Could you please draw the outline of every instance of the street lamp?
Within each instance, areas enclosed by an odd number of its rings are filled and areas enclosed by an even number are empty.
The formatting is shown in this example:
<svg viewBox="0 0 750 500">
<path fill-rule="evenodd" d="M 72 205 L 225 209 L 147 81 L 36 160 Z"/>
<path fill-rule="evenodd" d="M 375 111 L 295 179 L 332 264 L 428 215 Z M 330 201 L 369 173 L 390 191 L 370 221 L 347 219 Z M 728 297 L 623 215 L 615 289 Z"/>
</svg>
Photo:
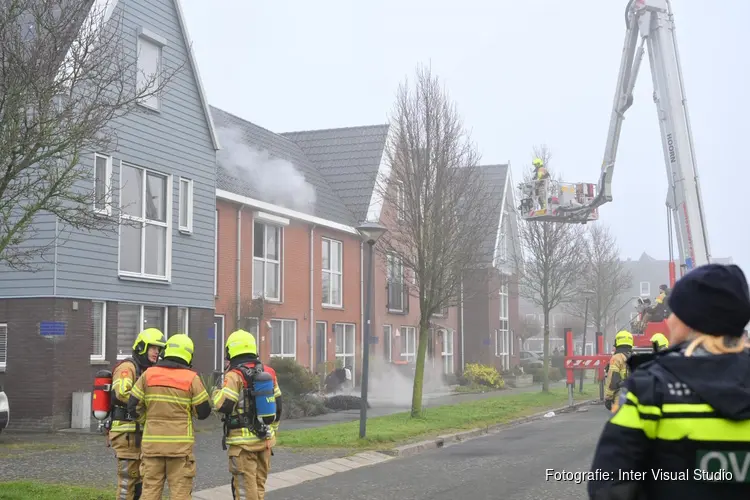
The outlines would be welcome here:
<svg viewBox="0 0 750 500">
<path fill-rule="evenodd" d="M 373 268 L 374 255 L 373 246 L 380 237 L 387 232 L 387 228 L 376 222 L 365 222 L 356 228 L 364 241 L 368 246 L 367 291 L 365 305 L 365 321 L 363 327 L 363 359 L 361 393 L 360 424 L 359 436 L 363 439 L 366 435 L 367 403 L 367 399 L 369 372 L 369 350 L 371 334 L 371 318 L 372 298 L 374 285 Z"/>
</svg>

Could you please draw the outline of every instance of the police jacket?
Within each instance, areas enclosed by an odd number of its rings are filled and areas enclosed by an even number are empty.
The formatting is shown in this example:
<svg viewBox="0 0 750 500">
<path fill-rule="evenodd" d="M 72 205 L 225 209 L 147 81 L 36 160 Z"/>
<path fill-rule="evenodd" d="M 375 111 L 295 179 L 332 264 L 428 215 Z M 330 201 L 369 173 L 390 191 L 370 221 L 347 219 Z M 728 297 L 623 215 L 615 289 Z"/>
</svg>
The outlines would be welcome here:
<svg viewBox="0 0 750 500">
<path fill-rule="evenodd" d="M 620 397 L 620 410 L 606 423 L 597 446 L 592 466 L 598 480 L 588 482 L 589 500 L 668 499 L 734 500 L 750 498 L 750 356 L 747 352 L 713 355 L 699 347 L 690 358 L 683 355 L 687 342 L 652 355 L 652 360 L 637 359 L 639 365 L 624 384 Z"/>
</svg>

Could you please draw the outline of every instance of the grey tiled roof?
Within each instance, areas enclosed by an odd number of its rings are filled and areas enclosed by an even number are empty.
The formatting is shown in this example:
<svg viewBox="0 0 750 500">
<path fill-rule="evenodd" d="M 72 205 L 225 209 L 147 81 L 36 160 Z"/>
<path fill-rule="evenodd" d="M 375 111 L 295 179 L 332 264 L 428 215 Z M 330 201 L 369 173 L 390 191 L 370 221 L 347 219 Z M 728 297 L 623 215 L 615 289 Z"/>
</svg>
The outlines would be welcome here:
<svg viewBox="0 0 750 500">
<path fill-rule="evenodd" d="M 497 227 L 499 228 L 501 209 L 505 202 L 504 197 L 504 189 L 508 172 L 508 164 L 499 164 L 495 165 L 479 166 L 483 176 L 487 181 L 492 192 L 497 192 L 500 198 L 499 203 L 493 204 L 493 219 L 497 221 Z M 495 246 L 497 235 L 497 231 L 489 233 L 482 243 L 483 247 L 481 255 L 488 256 L 490 261 L 494 253 Z"/>
<path fill-rule="evenodd" d="M 318 169 L 354 216 L 357 222 L 365 221 L 384 150 L 389 126 L 380 125 L 283 133 L 281 135 L 297 144 Z"/>
<path fill-rule="evenodd" d="M 311 215 L 350 226 L 356 225 L 356 219 L 340 197 L 331 186 L 329 181 L 307 157 L 298 144 L 288 138 L 270 131 L 212 106 L 211 111 L 223 148 L 228 149 L 232 145 L 221 137 L 225 129 L 235 129 L 243 144 L 254 150 L 266 151 L 270 158 L 285 160 L 291 163 L 295 168 L 315 190 L 315 206 L 305 208 L 289 207 Z M 220 153 L 217 168 L 217 188 L 259 200 L 285 206 L 283 202 L 269 198 L 268 193 L 261 192 L 251 179 L 240 179 L 222 164 Z"/>
</svg>

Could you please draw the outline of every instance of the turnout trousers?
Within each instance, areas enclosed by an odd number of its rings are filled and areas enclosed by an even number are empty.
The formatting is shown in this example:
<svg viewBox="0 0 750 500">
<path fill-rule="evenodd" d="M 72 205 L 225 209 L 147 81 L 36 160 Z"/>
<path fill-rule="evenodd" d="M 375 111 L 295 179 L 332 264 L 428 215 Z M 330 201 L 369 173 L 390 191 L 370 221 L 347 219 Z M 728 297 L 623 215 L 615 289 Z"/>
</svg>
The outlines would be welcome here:
<svg viewBox="0 0 750 500">
<path fill-rule="evenodd" d="M 117 500 L 138 500 L 141 498 L 142 480 L 140 473 L 140 449 L 136 443 L 136 437 L 134 433 L 122 433 L 113 438 L 110 444 L 116 455 L 117 459 Z"/>
<path fill-rule="evenodd" d="M 265 486 L 270 468 L 270 460 L 271 452 L 270 448 L 265 448 L 259 451 L 250 451 L 237 447 L 231 447 L 229 453 L 229 470 L 232 475 L 231 487 L 234 500 L 264 500 L 265 496 Z"/>
<path fill-rule="evenodd" d="M 142 495 L 141 500 L 161 500 L 165 483 L 168 483 L 170 500 L 192 500 L 193 481 L 196 474 L 196 464 L 194 456 L 184 456 L 182 457 L 142 457 L 140 470 L 143 481 Z"/>
</svg>

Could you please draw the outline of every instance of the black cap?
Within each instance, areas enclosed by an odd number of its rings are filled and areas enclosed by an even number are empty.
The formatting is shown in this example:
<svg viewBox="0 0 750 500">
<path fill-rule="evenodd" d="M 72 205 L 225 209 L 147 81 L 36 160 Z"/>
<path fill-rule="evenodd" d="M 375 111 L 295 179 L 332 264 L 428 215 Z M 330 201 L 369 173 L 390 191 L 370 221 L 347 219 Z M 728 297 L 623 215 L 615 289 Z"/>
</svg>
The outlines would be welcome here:
<svg viewBox="0 0 750 500">
<path fill-rule="evenodd" d="M 676 282 L 668 300 L 670 309 L 679 319 L 696 332 L 718 336 L 725 335 L 740 337 L 750 320 L 750 294 L 746 278 L 742 270 L 736 265 L 709 264 L 694 269 Z"/>
</svg>

